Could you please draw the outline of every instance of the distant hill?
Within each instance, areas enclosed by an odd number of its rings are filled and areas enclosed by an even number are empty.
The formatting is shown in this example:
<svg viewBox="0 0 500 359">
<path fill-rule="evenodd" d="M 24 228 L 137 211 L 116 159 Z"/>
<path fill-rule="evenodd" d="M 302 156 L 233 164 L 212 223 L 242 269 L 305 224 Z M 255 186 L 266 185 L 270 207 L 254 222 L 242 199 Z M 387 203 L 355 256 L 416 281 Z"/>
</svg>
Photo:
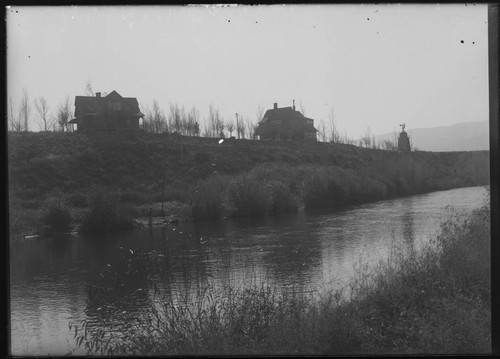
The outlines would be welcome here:
<svg viewBox="0 0 500 359">
<path fill-rule="evenodd" d="M 459 123 L 454 125 L 428 128 L 417 128 L 413 129 L 409 127 L 406 128 L 412 143 L 412 148 L 424 151 L 434 151 L 438 152 L 449 151 L 464 151 L 489 150 L 489 125 L 488 121 L 475 122 Z M 390 140 L 394 140 L 394 133 L 382 134 L 376 137 L 376 141 Z"/>
</svg>

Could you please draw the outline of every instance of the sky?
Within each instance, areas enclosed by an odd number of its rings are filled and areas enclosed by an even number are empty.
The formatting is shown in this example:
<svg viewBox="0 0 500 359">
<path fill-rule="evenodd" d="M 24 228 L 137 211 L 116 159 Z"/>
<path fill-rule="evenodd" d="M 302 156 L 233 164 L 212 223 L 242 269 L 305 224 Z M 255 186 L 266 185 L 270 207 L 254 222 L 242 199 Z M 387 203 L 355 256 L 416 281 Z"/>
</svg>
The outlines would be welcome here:
<svg viewBox="0 0 500 359">
<path fill-rule="evenodd" d="M 275 102 L 280 107 L 295 105 L 314 121 L 316 127 L 329 122 L 329 114 L 333 113 L 338 132 L 357 139 L 368 131 L 376 135 L 395 131 L 402 122 L 407 129 L 443 126 L 464 122 L 488 120 L 488 79 L 487 4 L 385 4 L 265 5 L 201 6 L 9 6 L 6 11 L 7 53 L 7 94 L 16 109 L 25 87 L 31 100 L 42 96 L 47 100 L 53 115 L 67 95 L 73 104 L 75 95 L 86 95 L 86 83 L 90 82 L 94 92 L 109 93 L 114 90 L 125 97 L 136 97 L 143 112 L 156 100 L 167 116 L 170 104 L 176 103 L 188 110 L 195 105 L 202 119 L 207 118 L 211 103 L 225 119 L 235 119 L 235 114 L 256 121 L 258 105 L 270 110 Z M 30 130 L 39 131 L 36 112 L 32 104 Z"/>
</svg>

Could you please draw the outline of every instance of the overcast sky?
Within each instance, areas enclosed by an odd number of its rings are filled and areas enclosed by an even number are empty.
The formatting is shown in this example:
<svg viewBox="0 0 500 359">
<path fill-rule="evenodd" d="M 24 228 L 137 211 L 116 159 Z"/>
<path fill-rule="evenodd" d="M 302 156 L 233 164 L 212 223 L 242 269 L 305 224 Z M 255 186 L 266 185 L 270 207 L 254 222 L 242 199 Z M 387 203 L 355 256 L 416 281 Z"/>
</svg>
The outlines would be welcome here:
<svg viewBox="0 0 500 359">
<path fill-rule="evenodd" d="M 177 103 L 188 110 L 195 105 L 204 119 L 211 102 L 225 118 L 234 118 L 235 112 L 255 120 L 258 104 L 268 110 L 276 101 L 279 107 L 290 106 L 295 98 L 297 109 L 305 108 L 305 115 L 314 119 L 316 127 L 321 120 L 327 122 L 329 110 L 333 107 L 338 129 L 357 139 L 369 126 L 373 134 L 392 132 L 404 121 L 407 129 L 448 125 L 463 122 L 488 120 L 487 4 L 352 5 L 292 5 L 215 7 L 207 6 L 10 7 L 7 11 L 7 77 L 8 95 L 17 107 L 25 86 L 31 99 L 44 95 L 53 112 L 68 94 L 73 104 L 75 95 L 85 95 L 86 82 L 90 80 L 94 91 L 107 92 L 116 91 L 125 97 L 137 97 L 142 110 L 156 99 L 167 115 L 169 103 Z M 33 107 L 30 130 L 38 130 Z"/>
</svg>

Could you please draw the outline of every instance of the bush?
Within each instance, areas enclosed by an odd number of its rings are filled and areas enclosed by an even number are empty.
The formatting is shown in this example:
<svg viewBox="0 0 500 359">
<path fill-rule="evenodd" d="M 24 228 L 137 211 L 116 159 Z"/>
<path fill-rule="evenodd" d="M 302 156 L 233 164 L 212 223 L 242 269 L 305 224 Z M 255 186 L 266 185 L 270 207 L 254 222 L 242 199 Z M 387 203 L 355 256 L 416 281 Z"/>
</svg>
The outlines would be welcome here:
<svg viewBox="0 0 500 359">
<path fill-rule="evenodd" d="M 124 203 L 143 204 L 149 202 L 149 200 L 148 195 L 137 191 L 131 190 L 126 190 L 124 191 L 123 191 L 118 194 L 120 203 Z"/>
<path fill-rule="evenodd" d="M 41 219 L 42 225 L 46 226 L 49 231 L 53 231 L 60 232 L 68 230 L 70 227 L 72 219 L 71 212 L 70 208 L 68 207 L 66 203 L 59 199 L 51 199 L 46 201 L 44 205 L 42 210 Z"/>
<path fill-rule="evenodd" d="M 285 183 L 278 181 L 273 181 L 268 183 L 269 190 L 272 194 L 272 203 L 271 212 L 276 213 L 287 213 L 294 212 L 298 211 L 299 207 L 299 201 L 297 197 Z"/>
<path fill-rule="evenodd" d="M 337 207 L 345 205 L 351 202 L 355 198 L 357 193 L 353 189 L 352 184 L 347 182 L 347 177 L 342 170 L 343 169 L 331 167 L 332 168 L 318 168 L 307 177 L 304 181 L 302 195 L 305 207 L 310 208 Z"/>
<path fill-rule="evenodd" d="M 217 220 L 223 217 L 225 210 L 225 195 L 228 184 L 228 180 L 224 177 L 219 175 L 215 175 L 204 181 L 199 181 L 198 183 L 191 192 L 191 199 L 190 201 L 191 213 L 194 219 L 199 220 Z"/>
<path fill-rule="evenodd" d="M 261 183 L 255 179 L 252 175 L 242 175 L 235 178 L 231 183 L 229 187 L 229 199 L 235 209 L 235 215 L 239 215 L 243 216 L 248 215 L 252 216 L 259 215 L 266 215 L 270 210 L 272 206 L 272 194 L 269 187 L 265 183 Z"/>
<path fill-rule="evenodd" d="M 171 201 L 188 202 L 190 197 L 189 192 L 185 184 L 176 181 L 165 186 L 164 191 L 160 188 L 155 189 L 155 193 L 153 197 L 155 202 L 160 202 L 162 201 L 167 202 Z"/>
<path fill-rule="evenodd" d="M 133 221 L 129 218 L 125 217 L 119 209 L 117 204 L 117 200 L 115 196 L 105 194 L 99 191 L 92 196 L 89 211 L 84 217 L 80 229 L 81 233 L 94 233 L 120 231 L 133 229 Z"/>
<path fill-rule="evenodd" d="M 265 164 L 258 166 L 251 171 L 239 176 L 232 181 L 229 190 L 229 200 L 235 210 L 235 215 L 243 215 L 260 216 L 275 213 L 294 212 L 298 210 L 299 206 L 298 196 L 294 193 L 297 189 L 296 177 L 297 171 L 291 167 Z"/>
</svg>

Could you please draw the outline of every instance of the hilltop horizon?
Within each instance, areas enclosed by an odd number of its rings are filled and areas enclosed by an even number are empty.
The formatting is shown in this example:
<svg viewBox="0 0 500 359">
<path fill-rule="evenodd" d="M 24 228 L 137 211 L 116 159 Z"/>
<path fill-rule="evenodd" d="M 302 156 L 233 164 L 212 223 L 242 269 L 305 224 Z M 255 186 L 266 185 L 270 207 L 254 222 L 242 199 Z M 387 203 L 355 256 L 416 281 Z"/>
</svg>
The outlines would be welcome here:
<svg viewBox="0 0 500 359">
<path fill-rule="evenodd" d="M 489 121 L 484 120 L 482 121 L 475 121 L 461 122 L 446 126 L 422 127 L 412 128 L 407 126 L 406 131 L 410 137 L 412 145 L 412 150 L 433 151 L 439 152 L 446 151 L 466 151 L 489 150 Z M 395 134 L 392 132 L 375 136 L 376 141 L 390 140 L 394 139 Z"/>
<path fill-rule="evenodd" d="M 86 95 L 86 83 L 91 83 L 94 92 L 116 92 L 125 97 L 135 97 L 144 110 L 156 100 L 160 108 L 167 114 L 170 104 L 176 104 L 187 111 L 195 107 L 205 119 L 211 103 L 225 120 L 239 117 L 255 121 L 259 106 L 269 110 L 275 102 L 280 106 L 292 106 L 293 99 L 304 116 L 326 124 L 333 115 L 338 131 L 352 138 L 363 136 L 369 127 L 372 134 L 391 132 L 403 119 L 408 123 L 421 123 L 423 127 L 435 124 L 450 125 L 451 121 L 486 117 L 488 110 L 487 33 L 487 5 L 468 6 L 461 4 L 371 4 L 289 5 L 195 6 L 11 6 L 6 8 L 7 60 L 7 98 L 16 116 L 25 88 L 31 105 L 30 129 L 38 128 L 34 99 L 45 98 L 53 115 L 67 95 L 72 104 L 75 96 Z"/>
</svg>

